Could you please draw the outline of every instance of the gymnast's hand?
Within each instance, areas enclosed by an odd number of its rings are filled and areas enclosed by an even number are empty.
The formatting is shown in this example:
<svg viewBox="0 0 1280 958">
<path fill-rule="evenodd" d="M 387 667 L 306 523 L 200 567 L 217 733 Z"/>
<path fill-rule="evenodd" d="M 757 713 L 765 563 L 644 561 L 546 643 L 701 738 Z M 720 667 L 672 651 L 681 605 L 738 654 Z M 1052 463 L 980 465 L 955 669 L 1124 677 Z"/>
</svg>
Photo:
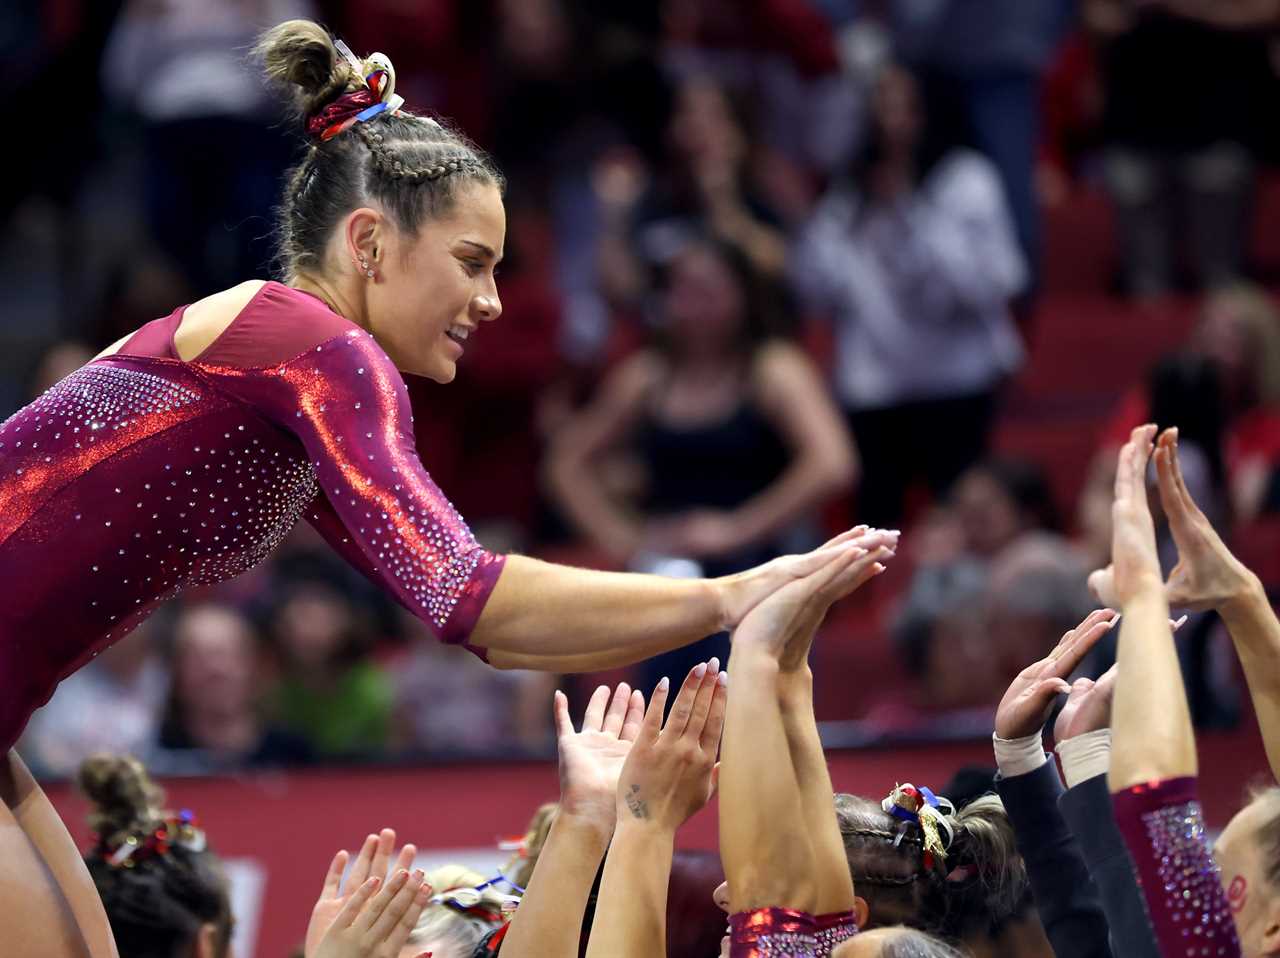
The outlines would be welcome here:
<svg viewBox="0 0 1280 958">
<path fill-rule="evenodd" d="M 781 671 L 794 671 L 806 665 L 810 641 L 831 605 L 885 570 L 885 564 L 893 555 L 897 537 L 888 533 L 855 529 L 834 540 L 815 552 L 799 558 L 807 564 L 796 563 L 788 569 L 788 580 L 747 613 L 734 633 L 735 646 L 749 647 L 776 661 Z"/>
<path fill-rule="evenodd" d="M 396 834 L 393 829 L 383 829 L 380 834 L 367 837 L 344 883 L 343 876 L 350 856 L 346 850 L 339 850 L 332 861 L 324 882 L 321 894 L 314 907 L 306 935 L 304 950 L 305 958 L 317 958 L 321 940 L 339 915 L 368 880 L 375 877 L 380 883 L 386 880 L 391 855 L 395 846 Z M 409 871 L 416 856 L 416 846 L 409 844 L 402 848 L 396 862 L 395 871 Z"/>
<path fill-rule="evenodd" d="M 654 825 L 671 834 L 709 802 L 715 791 L 718 767 L 716 758 L 724 725 L 727 701 L 727 678 L 714 659 L 689 671 L 664 725 L 663 714 L 670 687 L 665 678 L 654 691 L 634 745 L 623 767 L 616 795 L 617 815 L 627 828 Z"/>
<path fill-rule="evenodd" d="M 1118 666 L 1114 665 L 1096 681 L 1083 677 L 1073 682 L 1069 696 L 1054 725 L 1054 741 L 1060 743 L 1077 736 L 1109 727 L 1111 706 Z"/>
<path fill-rule="evenodd" d="M 644 716 L 644 697 L 638 690 L 632 691 L 626 683 L 620 683 L 611 697 L 608 686 L 598 687 L 588 704 L 580 730 L 575 730 L 569 711 L 567 697 L 558 690 L 554 697 L 554 712 L 557 734 L 561 791 L 559 815 L 576 817 L 608 835 L 612 834 L 616 820 L 616 795 L 619 778 L 626 760 L 640 731 Z"/>
<path fill-rule="evenodd" d="M 712 580 L 719 591 L 722 611 L 722 628 L 735 629 L 753 609 L 769 596 L 819 570 L 848 548 L 860 548 L 873 558 L 859 566 L 859 570 L 866 573 L 851 584 L 847 591 L 852 591 L 879 573 L 872 570 L 881 560 L 893 557 L 899 538 L 898 531 L 869 529 L 865 526 L 857 526 L 807 554 L 784 556 L 739 574 Z"/>
<path fill-rule="evenodd" d="M 385 883 L 376 877 L 366 879 L 349 897 L 319 942 L 312 958 L 398 958 L 433 892 L 420 869 L 412 873 L 400 868 Z"/>
<path fill-rule="evenodd" d="M 1112 628 L 1116 617 L 1112 609 L 1100 609 L 1091 613 L 1074 629 L 1067 632 L 1048 655 L 1023 669 L 1010 685 L 997 708 L 994 730 L 999 738 L 1007 740 L 1021 738 L 1038 733 L 1044 725 L 1057 695 L 1070 692 L 1072 688 L 1066 680 L 1100 638 Z"/>
</svg>

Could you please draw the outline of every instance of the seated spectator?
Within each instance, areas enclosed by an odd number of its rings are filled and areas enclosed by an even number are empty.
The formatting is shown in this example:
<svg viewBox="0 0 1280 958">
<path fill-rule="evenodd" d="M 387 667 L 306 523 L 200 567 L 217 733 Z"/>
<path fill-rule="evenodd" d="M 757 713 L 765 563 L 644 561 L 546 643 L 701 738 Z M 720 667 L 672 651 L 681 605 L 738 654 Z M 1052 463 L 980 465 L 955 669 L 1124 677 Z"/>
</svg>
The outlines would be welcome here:
<svg viewBox="0 0 1280 958">
<path fill-rule="evenodd" d="M 21 752 L 38 774 L 71 778 L 82 761 L 98 751 L 145 756 L 154 748 L 170 684 L 169 670 L 157 645 L 157 619 L 149 619 L 104 651 L 96 659 L 61 682 L 51 700 L 34 714 L 20 745 Z"/>
<path fill-rule="evenodd" d="M 858 501 L 862 521 L 889 528 L 902 523 L 906 497 L 915 482 L 924 482 L 935 496 L 942 496 L 961 473 L 985 454 L 999 386 L 1022 362 L 1023 350 L 1009 310 L 1010 300 L 1024 289 L 1028 276 L 996 170 L 983 156 L 939 141 L 938 126 L 925 116 L 915 77 L 899 66 L 885 68 L 876 89 L 866 147 L 846 179 L 835 184 L 817 207 L 792 254 L 791 281 L 816 310 L 836 323 L 836 389 L 864 458 L 867 470 Z"/>
<path fill-rule="evenodd" d="M 551 745 L 551 729 L 546 719 L 545 703 L 557 680 L 553 674 L 490 669 L 466 650 L 436 641 L 418 619 L 403 615 L 403 631 L 412 643 L 407 657 L 396 660 L 390 676 L 393 690 L 392 743 L 397 751 L 419 752 L 437 756 L 464 756 L 532 753 L 541 755 Z"/>
<path fill-rule="evenodd" d="M 231 607 L 214 604 L 198 604 L 182 607 L 172 627 L 171 667 L 173 678 L 169 703 L 159 735 L 156 765 L 172 773 L 294 764 L 310 761 L 313 753 L 307 742 L 265 720 L 263 652 L 257 633 L 249 620 Z"/>
<path fill-rule="evenodd" d="M 267 625 L 269 640 L 280 660 L 281 672 L 272 695 L 275 718 L 294 735 L 304 740 L 316 755 L 365 757 L 385 752 L 390 738 L 393 692 L 390 679 L 370 657 L 374 636 L 367 612 L 353 602 L 344 586 L 351 578 L 347 570 L 327 562 L 318 562 L 283 571 L 274 592 Z"/>
</svg>

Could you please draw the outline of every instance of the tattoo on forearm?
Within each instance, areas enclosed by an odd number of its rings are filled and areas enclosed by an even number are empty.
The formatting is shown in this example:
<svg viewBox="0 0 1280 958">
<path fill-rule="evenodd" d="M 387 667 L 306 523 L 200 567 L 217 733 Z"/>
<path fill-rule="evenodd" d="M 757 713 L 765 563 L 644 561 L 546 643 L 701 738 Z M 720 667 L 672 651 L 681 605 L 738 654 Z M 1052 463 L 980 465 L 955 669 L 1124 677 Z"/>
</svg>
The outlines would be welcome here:
<svg viewBox="0 0 1280 958">
<path fill-rule="evenodd" d="M 633 816 L 638 819 L 649 819 L 649 813 L 646 802 L 639 797 L 640 789 L 638 785 L 633 784 L 624 798 L 627 806 Z"/>
</svg>

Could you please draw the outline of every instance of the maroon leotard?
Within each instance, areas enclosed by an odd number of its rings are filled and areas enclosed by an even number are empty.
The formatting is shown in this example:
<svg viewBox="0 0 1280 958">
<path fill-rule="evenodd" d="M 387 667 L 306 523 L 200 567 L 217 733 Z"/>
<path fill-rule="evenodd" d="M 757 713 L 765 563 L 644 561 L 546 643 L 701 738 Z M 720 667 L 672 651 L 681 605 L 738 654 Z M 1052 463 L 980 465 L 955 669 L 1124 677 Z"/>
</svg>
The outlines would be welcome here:
<svg viewBox="0 0 1280 958">
<path fill-rule="evenodd" d="M 0 744 L 8 749 L 57 683 L 187 586 L 227 580 L 264 560 L 304 515 L 344 557 L 430 625 L 442 641 L 465 644 L 503 567 L 503 558 L 485 551 L 424 470 L 414 446 L 408 394 L 402 378 L 372 336 L 327 308 L 319 299 L 277 283 L 267 283 L 211 346 L 192 361 L 180 360 L 172 343 L 184 309 L 144 326 L 117 352 L 78 369 L 0 426 L 0 677 Z"/>
</svg>

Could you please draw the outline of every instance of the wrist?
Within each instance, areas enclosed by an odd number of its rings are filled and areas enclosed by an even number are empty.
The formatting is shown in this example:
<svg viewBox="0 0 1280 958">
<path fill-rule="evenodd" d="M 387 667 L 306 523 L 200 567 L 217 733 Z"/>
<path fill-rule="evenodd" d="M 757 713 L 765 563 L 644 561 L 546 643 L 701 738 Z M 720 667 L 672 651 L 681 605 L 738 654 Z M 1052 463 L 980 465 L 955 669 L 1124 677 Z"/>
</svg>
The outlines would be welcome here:
<svg viewBox="0 0 1280 958">
<path fill-rule="evenodd" d="M 642 814 L 637 814 L 625 806 L 620 808 L 616 829 L 612 837 L 612 843 L 616 844 L 621 841 L 635 840 L 645 842 L 673 843 L 678 824 L 666 821 L 663 817 L 652 810 L 647 810 Z"/>
<path fill-rule="evenodd" d="M 1110 764 L 1111 744 L 1111 728 L 1102 728 L 1071 737 L 1057 744 L 1056 748 L 1068 789 L 1073 788 L 1085 781 L 1108 772 Z"/>
<path fill-rule="evenodd" d="M 607 844 L 614 831 L 616 823 L 616 814 L 612 808 L 603 809 L 567 808 L 562 806 L 553 824 L 552 828 L 573 834 L 578 841 L 597 841 L 603 845 Z"/>
<path fill-rule="evenodd" d="M 777 679 L 779 704 L 784 711 L 811 711 L 813 699 L 813 673 L 807 661 L 798 668 L 788 671 L 780 671 Z"/>
<path fill-rule="evenodd" d="M 1002 737 L 997 733 L 993 734 L 993 747 L 999 771 L 1003 778 L 1008 779 L 1031 773 L 1041 767 L 1048 760 L 1042 744 L 1042 734 L 1038 731 L 1028 735 L 1007 739 Z"/>
<path fill-rule="evenodd" d="M 1248 569 L 1242 567 L 1237 583 L 1218 603 L 1216 609 L 1230 630 L 1234 622 L 1240 622 L 1253 617 L 1260 606 L 1269 607 L 1264 588 L 1259 578 Z"/>
</svg>

